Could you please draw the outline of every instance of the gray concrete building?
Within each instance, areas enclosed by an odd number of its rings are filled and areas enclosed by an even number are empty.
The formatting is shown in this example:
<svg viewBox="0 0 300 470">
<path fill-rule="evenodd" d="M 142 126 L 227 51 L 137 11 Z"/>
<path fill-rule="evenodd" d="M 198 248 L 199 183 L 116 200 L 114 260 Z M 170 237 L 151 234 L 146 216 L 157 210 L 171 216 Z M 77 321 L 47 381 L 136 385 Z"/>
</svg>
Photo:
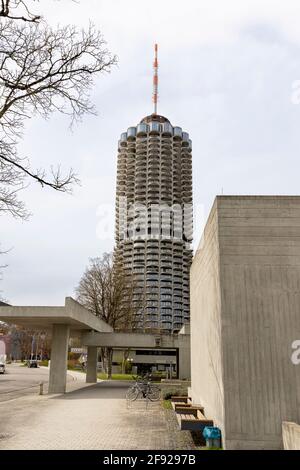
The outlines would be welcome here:
<svg viewBox="0 0 300 470">
<path fill-rule="evenodd" d="M 181 127 L 172 126 L 168 119 L 155 113 L 143 119 L 137 126 L 131 127 L 126 132 L 121 134 L 118 151 L 116 201 L 116 259 L 128 275 L 134 275 L 136 282 L 135 294 L 137 299 L 144 298 L 145 302 L 139 313 L 139 327 L 145 329 L 157 329 L 170 333 L 178 332 L 185 322 L 189 321 L 190 310 L 189 293 L 189 273 L 192 256 L 191 246 L 192 235 L 192 145 L 188 133 L 182 131 Z"/>
<path fill-rule="evenodd" d="M 300 364 L 292 359 L 293 347 L 300 338 L 300 197 L 278 196 L 221 196 L 216 198 L 191 268 L 191 366 L 192 382 L 190 391 L 193 402 L 204 406 L 206 416 L 214 420 L 214 424 L 222 429 L 223 446 L 227 449 L 279 449 L 283 447 L 282 422 L 300 423 Z"/>
</svg>

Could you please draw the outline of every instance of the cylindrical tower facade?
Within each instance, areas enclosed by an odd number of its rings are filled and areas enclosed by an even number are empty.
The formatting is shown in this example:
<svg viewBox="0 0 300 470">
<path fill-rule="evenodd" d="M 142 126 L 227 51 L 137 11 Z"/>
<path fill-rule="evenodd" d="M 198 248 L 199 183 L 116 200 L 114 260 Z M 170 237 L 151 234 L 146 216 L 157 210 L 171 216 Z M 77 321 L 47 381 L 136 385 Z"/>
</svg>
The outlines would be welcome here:
<svg viewBox="0 0 300 470">
<path fill-rule="evenodd" d="M 170 333 L 178 332 L 183 324 L 189 321 L 189 272 L 192 259 L 192 145 L 188 134 L 179 127 L 174 127 L 165 117 L 154 114 L 143 119 L 137 126 L 129 128 L 126 133 L 122 133 L 119 141 L 117 170 L 115 252 L 117 262 L 121 264 L 127 274 L 133 276 L 135 280 L 136 301 L 140 302 L 143 297 L 143 304 L 139 311 L 138 327 L 145 329 L 158 330 Z"/>
</svg>

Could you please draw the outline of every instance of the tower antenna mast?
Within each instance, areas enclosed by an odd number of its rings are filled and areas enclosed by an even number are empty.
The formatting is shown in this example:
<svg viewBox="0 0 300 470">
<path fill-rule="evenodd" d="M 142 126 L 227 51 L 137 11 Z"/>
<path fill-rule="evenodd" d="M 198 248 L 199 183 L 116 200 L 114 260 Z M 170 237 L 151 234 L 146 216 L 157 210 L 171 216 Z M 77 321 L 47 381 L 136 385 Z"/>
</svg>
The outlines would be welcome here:
<svg viewBox="0 0 300 470">
<path fill-rule="evenodd" d="M 158 94 L 158 60 L 157 56 L 158 46 L 159 45 L 155 44 L 155 56 L 153 66 L 153 72 L 154 70 L 153 79 L 153 96 L 154 110 L 154 114 L 157 114 L 157 110 Z"/>
</svg>

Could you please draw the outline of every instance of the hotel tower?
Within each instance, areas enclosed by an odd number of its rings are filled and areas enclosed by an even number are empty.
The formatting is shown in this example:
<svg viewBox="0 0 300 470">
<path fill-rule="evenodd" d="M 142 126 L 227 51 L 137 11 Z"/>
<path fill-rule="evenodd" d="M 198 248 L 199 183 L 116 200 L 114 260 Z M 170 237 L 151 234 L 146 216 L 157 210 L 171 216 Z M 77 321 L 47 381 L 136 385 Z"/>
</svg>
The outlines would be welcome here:
<svg viewBox="0 0 300 470">
<path fill-rule="evenodd" d="M 126 132 L 122 133 L 118 144 L 115 247 L 116 260 L 128 275 L 134 278 L 135 295 L 138 303 L 143 297 L 143 304 L 139 311 L 138 326 L 143 329 L 172 333 L 178 332 L 184 323 L 189 322 L 190 309 L 189 292 L 189 272 L 192 259 L 192 143 L 187 132 L 183 131 L 181 127 L 175 126 L 165 117 L 157 114 L 157 64 L 157 44 L 155 50 L 153 88 L 154 113 L 144 118 L 135 126 L 129 127 Z"/>
</svg>

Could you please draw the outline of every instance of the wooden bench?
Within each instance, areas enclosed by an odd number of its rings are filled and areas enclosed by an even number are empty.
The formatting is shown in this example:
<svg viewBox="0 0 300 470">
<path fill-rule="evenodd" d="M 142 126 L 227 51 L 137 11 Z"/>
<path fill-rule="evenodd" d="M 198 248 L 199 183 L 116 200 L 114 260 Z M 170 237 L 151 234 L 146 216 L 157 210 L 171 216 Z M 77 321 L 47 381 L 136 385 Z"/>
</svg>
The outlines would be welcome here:
<svg viewBox="0 0 300 470">
<path fill-rule="evenodd" d="M 197 413 L 199 410 L 202 414 L 203 412 L 203 407 L 201 407 L 201 408 L 189 405 L 190 406 L 182 406 L 179 404 L 177 404 L 175 408 L 175 411 L 180 414 L 193 414 L 196 418 L 197 416 L 198 418 Z"/>
<path fill-rule="evenodd" d="M 189 413 L 187 409 L 182 409 L 182 412 L 177 412 L 176 416 L 181 430 L 200 431 L 202 432 L 205 426 L 213 426 L 213 420 L 207 419 L 199 409 L 193 410 Z"/>
<path fill-rule="evenodd" d="M 190 400 L 190 397 L 186 396 L 172 396 L 171 398 L 171 402 L 184 403 L 188 403 L 188 400 Z"/>
<path fill-rule="evenodd" d="M 198 420 L 197 419 L 193 414 L 189 414 L 177 413 L 176 415 L 179 426 L 181 430 L 190 430 L 194 429 L 195 425 L 194 423 Z"/>
<path fill-rule="evenodd" d="M 174 410 L 175 411 L 176 411 L 176 407 L 189 407 L 192 405 L 182 402 L 173 402 L 172 400 L 171 405 Z"/>
<path fill-rule="evenodd" d="M 198 419 L 201 424 L 202 422 L 203 429 L 206 426 L 213 426 L 213 420 L 206 418 L 203 413 L 199 410 L 197 410 L 197 419 Z"/>
</svg>

